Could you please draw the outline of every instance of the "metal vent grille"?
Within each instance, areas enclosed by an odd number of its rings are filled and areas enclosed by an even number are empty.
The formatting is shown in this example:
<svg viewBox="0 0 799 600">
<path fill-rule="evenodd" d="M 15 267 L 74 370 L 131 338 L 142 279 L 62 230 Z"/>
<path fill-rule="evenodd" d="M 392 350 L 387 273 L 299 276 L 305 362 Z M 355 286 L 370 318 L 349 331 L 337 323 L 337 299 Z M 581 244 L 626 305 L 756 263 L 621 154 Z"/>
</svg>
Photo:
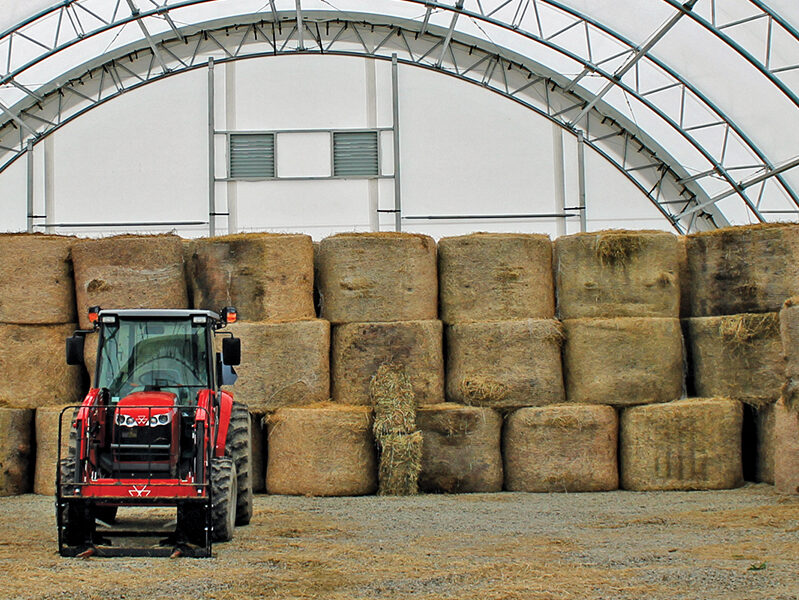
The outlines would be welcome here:
<svg viewBox="0 0 799 600">
<path fill-rule="evenodd" d="M 333 176 L 375 176 L 379 175 L 378 154 L 378 134 L 375 130 L 366 132 L 334 132 L 333 143 Z"/>
<path fill-rule="evenodd" d="M 230 178 L 238 179 L 259 178 L 275 178 L 275 137 L 273 133 L 265 133 L 263 134 L 231 134 L 229 140 L 229 154 Z"/>
</svg>

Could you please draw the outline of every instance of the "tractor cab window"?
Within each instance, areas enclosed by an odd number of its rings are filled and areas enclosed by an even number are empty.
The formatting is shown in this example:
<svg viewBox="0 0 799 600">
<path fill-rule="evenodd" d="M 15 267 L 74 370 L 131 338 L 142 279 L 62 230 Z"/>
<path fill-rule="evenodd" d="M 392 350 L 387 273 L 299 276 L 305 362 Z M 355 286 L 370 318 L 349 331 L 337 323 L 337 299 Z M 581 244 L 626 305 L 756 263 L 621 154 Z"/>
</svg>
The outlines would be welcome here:
<svg viewBox="0 0 799 600">
<path fill-rule="evenodd" d="M 208 348 L 204 324 L 194 324 L 190 319 L 172 320 L 168 319 L 148 320 L 119 318 L 116 323 L 103 325 L 102 334 L 102 343 L 98 366 L 98 388 L 108 388 L 113 403 L 134 392 L 149 391 L 166 391 L 176 393 L 179 404 L 186 405 L 193 400 L 199 390 L 211 387 L 210 382 Z"/>
</svg>

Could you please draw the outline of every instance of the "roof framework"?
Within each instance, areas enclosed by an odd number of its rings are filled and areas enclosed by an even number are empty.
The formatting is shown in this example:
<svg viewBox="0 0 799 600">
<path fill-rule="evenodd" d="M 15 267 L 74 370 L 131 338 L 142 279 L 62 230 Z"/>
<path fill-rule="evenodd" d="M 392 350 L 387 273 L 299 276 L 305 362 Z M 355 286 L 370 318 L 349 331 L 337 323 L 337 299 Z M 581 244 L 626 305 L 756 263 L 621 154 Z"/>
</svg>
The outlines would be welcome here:
<svg viewBox="0 0 799 600">
<path fill-rule="evenodd" d="M 679 232 L 725 225 L 730 221 L 763 221 L 798 217 L 799 197 L 788 176 L 798 172 L 799 158 L 772 157 L 773 150 L 724 110 L 711 92 L 658 54 L 658 46 L 687 22 L 703 31 L 751 70 L 766 90 L 799 116 L 799 98 L 790 78 L 799 71 L 799 34 L 789 20 L 760 0 L 738 0 L 740 17 L 721 12 L 716 0 L 657 0 L 666 18 L 639 40 L 631 39 L 596 16 L 582 13 L 571 3 L 552 0 L 459 0 L 452 2 L 401 0 L 360 2 L 307 0 L 256 2 L 238 0 L 64 0 L 24 19 L 0 34 L 0 173 L 47 135 L 96 106 L 155 80 L 204 66 L 211 57 L 215 62 L 292 54 L 363 56 L 390 60 L 394 53 L 400 63 L 431 69 L 476 84 L 532 109 L 586 142 L 638 187 Z M 756 45 L 741 29 L 758 23 L 765 26 L 765 35 L 756 37 Z"/>
</svg>

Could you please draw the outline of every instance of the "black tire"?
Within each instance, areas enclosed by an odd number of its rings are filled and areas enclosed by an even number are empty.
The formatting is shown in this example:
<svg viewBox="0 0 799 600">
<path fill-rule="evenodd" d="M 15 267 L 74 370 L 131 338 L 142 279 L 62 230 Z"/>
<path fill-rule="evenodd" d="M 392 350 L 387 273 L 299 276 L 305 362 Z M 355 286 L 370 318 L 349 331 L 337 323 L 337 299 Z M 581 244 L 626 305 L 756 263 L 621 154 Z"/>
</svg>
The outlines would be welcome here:
<svg viewBox="0 0 799 600">
<path fill-rule="evenodd" d="M 65 500 L 62 505 L 56 508 L 61 511 L 61 522 L 63 527 L 62 538 L 63 543 L 69 546 L 81 546 L 91 542 L 94 538 L 95 528 L 95 522 L 94 517 L 85 502 Z M 62 488 L 75 479 L 75 461 L 71 458 L 61 459 L 59 466 L 61 474 Z"/>
<path fill-rule="evenodd" d="M 225 455 L 234 461 L 237 474 L 237 486 L 236 525 L 249 525 L 253 511 L 252 466 L 251 431 L 251 419 L 247 406 L 234 400 L 232 408 L 231 417 L 226 439 Z"/>
<path fill-rule="evenodd" d="M 212 458 L 210 478 L 212 498 L 211 517 L 211 523 L 212 529 L 211 538 L 213 542 L 224 542 L 232 540 L 235 527 L 235 511 L 237 496 L 236 473 L 235 466 L 231 458 Z M 205 529 L 206 519 L 203 505 L 196 503 L 187 503 L 178 508 L 178 532 L 190 542 L 197 545 L 205 545 Z"/>
</svg>

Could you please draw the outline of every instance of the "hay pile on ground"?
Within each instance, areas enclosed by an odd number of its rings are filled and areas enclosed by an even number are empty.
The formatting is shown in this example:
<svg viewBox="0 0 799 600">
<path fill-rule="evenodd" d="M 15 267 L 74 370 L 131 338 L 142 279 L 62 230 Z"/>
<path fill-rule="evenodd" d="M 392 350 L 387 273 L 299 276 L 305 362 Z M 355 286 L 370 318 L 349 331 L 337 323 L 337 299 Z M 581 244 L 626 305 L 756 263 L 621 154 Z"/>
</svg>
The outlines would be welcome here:
<svg viewBox="0 0 799 600">
<path fill-rule="evenodd" d="M 421 463 L 423 440 L 421 431 L 417 431 L 407 434 L 389 434 L 381 436 L 379 443 L 380 452 L 379 471 L 379 483 L 378 494 L 400 496 L 414 495 L 418 493 L 418 479 L 421 468 Z"/>
<path fill-rule="evenodd" d="M 35 427 L 36 457 L 33 489 L 34 493 L 44 495 L 55 495 L 55 488 L 58 453 L 59 418 L 61 423 L 61 457 L 65 459 L 68 455 L 69 438 L 74 410 L 68 409 L 62 413 L 63 406 L 37 408 L 35 416 Z"/>
<path fill-rule="evenodd" d="M 762 404 L 777 401 L 783 381 L 783 356 L 778 313 L 765 313 L 693 318 L 684 319 L 687 343 L 691 359 L 693 387 L 696 394 L 703 397 L 730 397 L 754 404 Z"/>
<path fill-rule="evenodd" d="M 317 406 L 281 408 L 268 417 L 266 488 L 269 494 L 320 496 L 341 496 L 373 494 L 377 489 L 375 448 L 372 432 L 372 413 L 370 408 L 326 403 Z"/>
<path fill-rule="evenodd" d="M 672 401 L 682 396 L 683 390 L 683 344 L 679 319 L 661 318 L 628 318 L 606 319 L 572 319 L 563 322 L 565 335 L 564 356 L 564 376 L 566 384 L 566 396 L 569 402 L 622 406 Z"/>
<path fill-rule="evenodd" d="M 497 492 L 502 490 L 503 478 L 502 456 L 500 446 L 502 419 L 497 412 L 489 408 L 465 406 L 454 403 L 444 403 L 420 408 L 417 412 L 417 424 L 423 435 L 423 451 L 419 487 L 424 492 L 463 493 L 478 492 Z"/>
<path fill-rule="evenodd" d="M 688 311 L 691 316 L 710 316 L 730 314 L 771 312 L 778 311 L 785 299 L 799 292 L 799 224 L 773 223 L 721 229 L 688 235 L 686 239 L 687 267 L 689 278 L 686 283 Z"/>
<path fill-rule="evenodd" d="M 780 394 L 785 400 L 787 406 L 793 410 L 799 412 L 799 297 L 787 299 L 779 313 L 779 323 L 781 340 L 784 359 L 784 372 L 785 380 Z"/>
<path fill-rule="evenodd" d="M 75 293 L 70 254 L 73 238 L 38 234 L 0 234 L 0 322 L 23 324 L 48 324 L 71 323 L 75 321 Z"/>
<path fill-rule="evenodd" d="M 254 493 L 260 493 L 265 491 L 266 485 L 265 481 L 266 463 L 266 437 L 265 414 L 261 413 L 251 413 L 251 437 L 252 459 L 251 467 L 252 487 Z"/>
<path fill-rule="evenodd" d="M 33 469 L 33 456 L 34 428 L 33 423 L 34 411 L 25 409 L 18 409 L 0 408 L 0 496 L 8 496 L 31 492 L 31 485 Z"/>
<path fill-rule="evenodd" d="M 503 435 L 503 451 L 506 489 L 513 491 L 540 492 L 571 492 L 612 490 L 618 488 L 617 453 L 618 422 L 615 410 L 607 406 L 562 405 L 520 409 L 508 415 Z"/>
<path fill-rule="evenodd" d="M 552 276 L 552 252 L 550 239 L 547 235 L 533 234 L 474 233 L 470 235 L 442 238 L 438 246 L 441 319 L 446 323 L 539 318 L 554 318 L 554 286 Z"/>
<path fill-rule="evenodd" d="M 777 490 L 784 493 L 799 494 L 799 413 L 793 408 L 788 406 L 785 400 L 781 399 L 775 406 L 775 448 L 774 481 Z"/>
<path fill-rule="evenodd" d="M 597 317 L 679 317 L 680 297 L 679 269 L 681 252 L 678 238 L 672 234 L 660 231 L 640 231 L 611 230 L 562 236 L 555 240 L 555 266 L 558 312 L 561 319 Z"/>
<path fill-rule="evenodd" d="M 82 328 L 90 328 L 87 313 L 89 307 L 98 305 L 104 308 L 188 308 L 188 300 L 183 263 L 183 251 L 181 239 L 173 235 L 140 236 L 125 235 L 93 240 L 82 240 L 75 243 L 72 249 L 79 321 Z"/>
<path fill-rule="evenodd" d="M 189 248 L 187 270 L 192 291 L 194 307 L 217 311 L 226 306 L 236 306 L 240 319 L 247 321 L 291 320 L 313 318 L 315 314 L 313 303 L 313 245 L 310 236 L 295 234 L 248 233 L 194 240 Z"/>
<path fill-rule="evenodd" d="M 318 285 L 322 317 L 334 323 L 387 321 L 429 320 L 437 318 L 438 289 L 436 259 L 436 244 L 432 238 L 423 235 L 385 232 L 381 233 L 351 233 L 334 235 L 321 241 L 317 258 Z"/>
<path fill-rule="evenodd" d="M 728 489 L 743 484 L 741 453 L 742 406 L 740 402 L 728 399 L 686 399 L 665 404 L 633 407 L 622 410 L 620 429 L 620 466 L 622 487 L 631 490 L 677 490 Z"/>
<path fill-rule="evenodd" d="M 553 320 L 539 319 L 463 323 L 447 326 L 447 350 L 446 392 L 448 400 L 477 406 L 500 407 L 539 406 L 564 402 L 564 394 L 560 350 L 562 335 L 559 322 Z"/>
<path fill-rule="evenodd" d="M 442 402 L 444 398 L 444 376 L 442 324 L 436 320 L 375 323 L 352 323 L 333 326 L 331 358 L 332 397 L 334 401 L 354 405 L 366 405 L 370 403 L 369 388 L 371 379 L 381 364 L 390 362 L 402 366 L 410 377 L 417 404 L 431 404 Z"/>
</svg>

